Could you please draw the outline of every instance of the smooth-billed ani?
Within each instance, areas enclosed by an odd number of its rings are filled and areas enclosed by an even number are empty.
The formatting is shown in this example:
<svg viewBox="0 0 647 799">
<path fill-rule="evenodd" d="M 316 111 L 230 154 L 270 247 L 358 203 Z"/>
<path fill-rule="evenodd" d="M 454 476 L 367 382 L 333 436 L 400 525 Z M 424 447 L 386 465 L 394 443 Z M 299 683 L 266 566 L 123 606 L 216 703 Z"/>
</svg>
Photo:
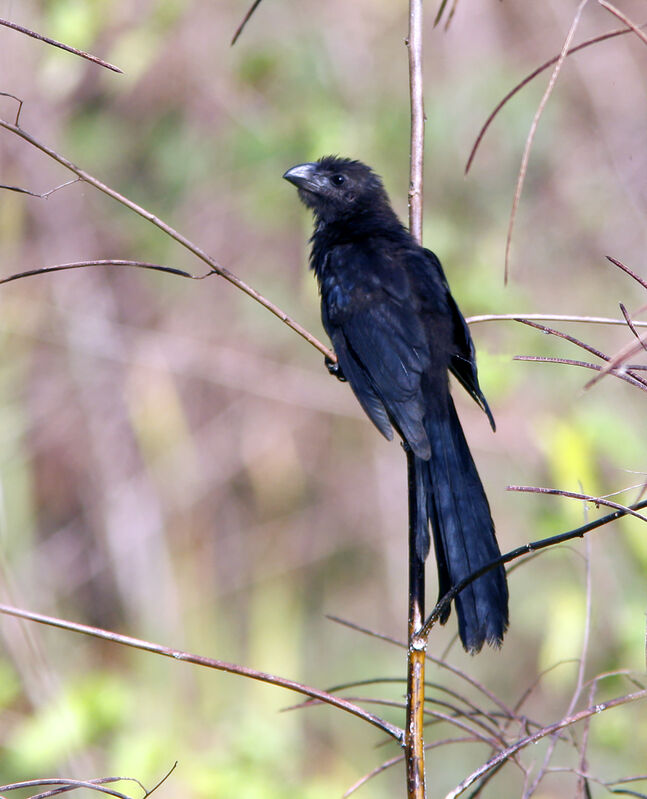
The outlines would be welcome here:
<svg viewBox="0 0 647 799">
<path fill-rule="evenodd" d="M 302 202 L 314 212 L 315 222 L 310 262 L 320 285 L 323 325 L 332 342 L 339 363 L 328 367 L 348 382 L 366 413 L 387 439 L 393 439 L 393 426 L 412 453 L 416 498 L 416 552 L 421 561 L 427 557 L 430 545 L 429 526 L 433 534 L 441 597 L 451 587 L 500 555 L 489 505 L 460 424 L 449 389 L 450 371 L 484 410 L 494 430 L 493 418 L 478 381 L 474 349 L 468 327 L 452 296 L 440 262 L 434 253 L 419 246 L 395 215 L 380 178 L 360 161 L 328 156 L 315 163 L 300 164 L 287 171 L 283 177 L 297 187 Z M 498 566 L 461 591 L 455 600 L 462 643 L 469 652 L 479 652 L 484 642 L 499 646 L 508 625 L 508 594 L 504 569 Z"/>
</svg>

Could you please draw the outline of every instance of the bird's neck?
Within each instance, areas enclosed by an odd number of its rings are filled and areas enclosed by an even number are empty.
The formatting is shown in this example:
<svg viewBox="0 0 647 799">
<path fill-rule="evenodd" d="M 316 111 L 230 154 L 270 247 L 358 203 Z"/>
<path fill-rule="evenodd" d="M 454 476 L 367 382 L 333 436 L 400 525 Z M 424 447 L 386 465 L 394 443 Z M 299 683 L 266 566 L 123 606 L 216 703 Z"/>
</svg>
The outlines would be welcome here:
<svg viewBox="0 0 647 799">
<path fill-rule="evenodd" d="M 403 226 L 395 213 L 389 208 L 384 208 L 377 211 L 371 208 L 353 215 L 329 219 L 320 216 L 316 216 L 314 232 L 311 240 L 314 248 L 327 248 L 349 243 L 359 243 L 363 240 L 381 238 L 392 240 L 399 240 L 410 236 Z"/>
</svg>

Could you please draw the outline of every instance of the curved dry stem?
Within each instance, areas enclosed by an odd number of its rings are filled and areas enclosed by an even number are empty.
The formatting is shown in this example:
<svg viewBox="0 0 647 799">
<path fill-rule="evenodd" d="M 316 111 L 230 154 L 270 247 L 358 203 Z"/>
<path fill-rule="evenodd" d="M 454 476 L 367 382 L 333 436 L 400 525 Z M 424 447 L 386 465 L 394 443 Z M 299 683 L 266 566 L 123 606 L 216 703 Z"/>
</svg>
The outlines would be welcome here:
<svg viewBox="0 0 647 799">
<path fill-rule="evenodd" d="M 144 792 L 146 797 L 150 794 L 139 781 L 132 778 L 118 777 L 110 777 L 87 781 L 64 778 L 43 778 L 19 782 L 0 786 L 0 791 L 7 792 L 14 790 L 23 790 L 29 788 L 51 786 L 59 786 L 52 790 L 32 796 L 31 799 L 40 799 L 46 796 L 50 796 L 82 788 L 95 791 L 123 799 L 130 799 L 126 794 L 104 787 L 108 783 L 127 781 L 136 783 Z"/>
<path fill-rule="evenodd" d="M 647 506 L 647 500 L 642 500 L 628 507 L 617 505 L 614 512 L 572 530 L 553 536 L 523 545 L 508 552 L 487 564 L 457 584 L 440 599 L 431 613 L 426 620 L 420 635 L 429 635 L 431 629 L 446 608 L 460 591 L 484 574 L 498 566 L 508 563 L 524 555 L 579 538 L 626 515 L 631 515 Z M 613 504 L 598 498 L 590 498 L 595 502 L 599 500 L 600 504 Z M 510 715 L 516 715 L 515 711 L 509 710 Z M 552 492 L 552 489 L 546 489 L 542 492 Z M 639 516 L 642 520 L 647 521 L 645 517 Z M 497 704 L 501 703 L 494 697 Z"/>
<path fill-rule="evenodd" d="M 578 659 L 578 671 L 575 686 L 565 716 L 571 716 L 574 712 L 584 687 L 584 674 L 586 666 L 591 625 L 592 591 L 590 555 L 590 540 L 585 538 L 586 554 L 586 613 L 581 655 Z M 560 737 L 561 731 L 557 731 L 550 736 L 542 765 L 528 789 L 524 793 L 523 799 L 527 799 L 536 791 L 549 769 L 549 765 Z M 585 761 L 586 742 L 590 725 L 590 719 L 585 719 L 584 726 L 583 744 L 580 754 L 580 764 Z M 589 694 L 589 705 L 593 704 L 595 687 L 591 687 Z"/>
<path fill-rule="evenodd" d="M 177 268 L 145 262 L 115 259 L 103 259 L 99 260 L 74 262 L 69 263 L 37 268 L 13 274 L 8 277 L 0 279 L 0 285 L 18 280 L 23 278 L 56 272 L 95 266 L 116 266 L 133 267 L 163 272 L 195 280 L 202 280 L 215 272 L 211 271 L 203 275 L 195 275 Z"/>
<path fill-rule="evenodd" d="M 261 0 L 254 0 L 254 1 L 246 13 L 238 27 L 231 41 L 230 46 L 234 46 L 237 41 L 251 17 L 256 10 L 260 4 Z"/>
<path fill-rule="evenodd" d="M 569 49 L 583 10 L 589 0 L 580 0 L 561 52 L 546 89 L 537 108 L 526 140 L 514 195 L 506 239 L 504 263 L 504 281 L 507 285 L 509 274 L 509 265 L 512 236 L 517 212 L 522 192 L 529 161 L 530 153 L 540 118 L 551 95 Z"/>
<path fill-rule="evenodd" d="M 647 348 L 647 332 L 643 335 L 638 337 L 638 341 L 630 341 L 612 357 L 610 358 L 605 366 L 599 370 L 599 374 L 585 384 L 584 388 L 589 389 L 607 374 L 611 373 L 618 374 L 617 369 L 622 367 L 627 360 L 633 355 L 641 351 L 641 349 Z M 635 375 L 631 375 L 636 379 L 639 380 Z M 644 381 L 646 387 L 647 381 Z"/>
<path fill-rule="evenodd" d="M 234 674 L 287 689 L 321 701 L 362 719 L 386 733 L 399 742 L 403 742 L 404 734 L 402 729 L 382 719 L 343 699 L 295 681 L 246 667 L 168 647 L 103 629 L 31 612 L 0 603 L 0 613 L 105 640 L 124 646 L 150 652 L 162 656 L 216 670 Z"/>
<path fill-rule="evenodd" d="M 93 55 L 50 38 L 17 24 L 0 18 L 0 25 L 10 28 L 33 38 L 78 56 L 117 73 L 123 74 L 122 70 L 114 65 Z"/>
<path fill-rule="evenodd" d="M 624 23 L 647 45 L 647 36 L 643 30 L 626 15 L 613 5 L 605 0 L 598 0 L 598 3 Z"/>
<path fill-rule="evenodd" d="M 391 767 L 403 761 L 405 756 L 403 755 L 398 755 L 384 762 L 362 777 L 347 790 L 343 795 L 342 799 L 346 799 L 368 781 Z M 459 743 L 479 743 L 479 740 L 471 736 L 465 736 L 463 737 L 444 739 L 432 742 L 424 745 L 425 752 L 433 749 L 452 744 Z"/>
<path fill-rule="evenodd" d="M 607 255 L 606 258 L 611 263 L 619 268 L 631 277 L 640 284 L 643 288 L 647 289 L 647 282 L 638 275 L 632 270 L 623 263 L 617 259 L 611 256 Z"/>
<path fill-rule="evenodd" d="M 466 322 L 471 325 L 472 324 L 495 321 L 503 321 L 528 322 L 529 320 L 566 322 L 609 325 L 626 325 L 625 320 L 606 317 L 581 316 L 573 315 L 551 314 L 532 313 L 528 314 L 522 313 L 512 313 L 508 314 L 487 314 L 471 316 L 466 318 Z M 647 321 L 633 321 L 637 327 L 647 327 Z"/>
<path fill-rule="evenodd" d="M 611 501 L 602 497 L 588 495 L 583 493 L 566 491 L 567 490 L 530 486 L 510 485 L 506 487 L 508 491 L 526 493 L 535 493 L 559 496 L 593 503 L 597 506 L 604 505 L 623 512 L 623 514 L 629 514 L 647 523 L 647 517 L 642 515 L 632 508 Z"/>
<path fill-rule="evenodd" d="M 598 714 L 619 706 L 647 698 L 647 689 L 645 689 L 592 706 L 552 724 L 533 734 L 519 740 L 496 755 L 476 770 L 445 796 L 445 799 L 454 799 L 464 792 L 467 788 L 493 768 L 507 761 L 516 753 L 548 736 Z"/>
<path fill-rule="evenodd" d="M 629 313 L 623 303 L 619 303 L 619 306 L 622 313 L 629 328 L 633 334 L 636 339 L 640 342 L 642 348 L 647 352 L 647 344 L 642 340 L 640 335 L 636 328 L 636 326 Z"/>
<path fill-rule="evenodd" d="M 559 60 L 561 56 L 557 55 L 544 63 L 529 74 L 511 90 L 507 93 L 490 114 L 480 130 L 468 158 L 465 169 L 465 175 L 470 170 L 478 149 L 488 129 L 498 114 L 507 103 L 513 97 L 536 77 L 553 65 Z M 631 32 L 630 28 L 622 28 L 592 38 L 570 49 L 566 53 L 567 57 L 590 46 Z"/>
<path fill-rule="evenodd" d="M 235 286 L 272 313 L 319 351 L 335 363 L 336 357 L 333 352 L 283 311 L 276 305 L 220 264 L 197 245 L 154 214 L 110 187 L 70 161 L 48 146 L 38 140 L 19 126 L 0 119 L 0 127 L 18 136 L 75 174 L 84 181 L 148 221 L 208 265 L 211 270 Z"/>
<path fill-rule="evenodd" d="M 514 716 L 514 711 L 482 684 L 461 669 L 427 652 L 426 659 L 440 668 L 444 669 L 473 687 L 489 699 L 508 717 Z M 377 632 L 356 623 L 331 615 L 327 615 L 328 619 L 350 629 L 392 644 L 400 648 L 407 649 L 407 644 L 391 636 Z M 487 565 L 486 571 L 498 565 L 498 561 Z M 524 547 L 521 555 L 527 551 Z M 644 504 L 647 506 L 647 499 Z"/>
<path fill-rule="evenodd" d="M 581 367 L 595 371 L 602 372 L 605 367 L 587 362 L 570 359 L 554 357 L 536 356 L 527 356 L 517 355 L 512 358 L 516 361 L 550 363 Z M 612 368 L 606 371 L 630 384 L 647 392 L 647 386 L 640 380 L 620 370 Z M 590 387 L 590 383 L 586 383 L 584 387 L 586 388 Z"/>
<path fill-rule="evenodd" d="M 593 380 L 586 384 L 586 389 L 604 375 L 616 368 L 642 347 L 646 349 L 647 333 L 642 339 L 638 331 L 632 328 L 632 324 L 625 310 L 624 315 L 630 328 L 638 340 L 638 344 L 632 343 L 617 355 L 612 358 L 588 344 L 573 336 L 529 320 L 519 319 L 522 323 L 539 330 L 547 334 L 559 337 L 572 343 L 606 362 L 607 366 L 602 368 L 599 375 Z M 627 369 L 627 374 L 636 381 L 642 384 L 647 388 L 647 381 Z M 624 310 L 622 304 L 620 310 Z"/>
</svg>

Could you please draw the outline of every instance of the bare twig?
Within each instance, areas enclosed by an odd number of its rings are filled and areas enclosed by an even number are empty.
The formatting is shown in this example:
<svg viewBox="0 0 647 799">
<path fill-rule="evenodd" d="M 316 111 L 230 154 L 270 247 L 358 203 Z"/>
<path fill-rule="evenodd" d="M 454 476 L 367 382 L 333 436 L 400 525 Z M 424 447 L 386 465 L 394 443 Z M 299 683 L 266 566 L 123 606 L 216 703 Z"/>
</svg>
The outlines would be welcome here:
<svg viewBox="0 0 647 799">
<path fill-rule="evenodd" d="M 117 73 L 123 74 L 122 70 L 114 65 L 86 52 L 62 43 L 50 38 L 17 24 L 0 18 L 0 25 L 10 28 L 38 40 L 61 49 L 65 51 L 81 57 Z"/>
<path fill-rule="evenodd" d="M 19 97 L 11 93 L 5 92 L 0 92 L 0 96 L 8 97 L 16 101 L 18 106 L 14 120 L 14 124 L 18 127 L 23 104 L 23 100 Z"/>
<path fill-rule="evenodd" d="M 81 624 L 17 608 L 0 603 L 0 613 L 15 617 L 113 642 L 125 646 L 154 653 L 162 656 L 216 670 L 223 671 L 287 689 L 316 699 L 345 711 L 360 718 L 385 732 L 399 742 L 404 740 L 404 731 L 384 720 L 341 698 L 291 680 L 223 661 L 191 653 L 99 628 Z"/>
<path fill-rule="evenodd" d="M 540 66 L 528 75 L 509 92 L 504 97 L 495 107 L 481 128 L 478 134 L 467 161 L 465 169 L 466 175 L 471 167 L 478 149 L 488 129 L 498 114 L 511 98 L 527 85 L 536 77 L 551 66 L 557 63 L 561 55 L 557 55 Z M 624 35 L 632 31 L 627 28 L 622 28 L 590 39 L 570 49 L 566 53 L 567 57 L 581 50 L 593 45 L 618 36 Z"/>
<path fill-rule="evenodd" d="M 418 635 L 424 618 L 425 580 L 425 563 L 418 553 L 416 542 L 418 523 L 418 509 L 413 453 L 407 448 L 409 532 L 408 539 L 409 574 L 407 685 L 407 701 L 405 731 L 405 751 L 408 799 L 424 799 L 426 794 L 424 756 L 425 652 L 428 640 Z M 423 0 L 409 0 L 409 24 L 407 40 L 408 55 L 411 121 L 410 142 L 410 175 L 408 196 L 409 208 L 409 229 L 416 242 L 422 244 L 424 136 L 425 120 L 423 90 Z"/>
<path fill-rule="evenodd" d="M 566 322 L 623 326 L 626 324 L 624 320 L 605 317 L 531 313 L 530 314 L 520 313 L 513 313 L 511 314 L 488 314 L 471 316 L 466 318 L 468 324 L 475 324 L 484 322 L 499 321 L 505 321 L 526 322 L 529 320 Z M 647 321 L 633 322 L 638 327 L 647 327 Z"/>
<path fill-rule="evenodd" d="M 421 633 L 428 635 L 431 629 L 443 612 L 459 592 L 472 582 L 496 567 L 510 562 L 526 554 L 534 552 L 569 541 L 575 538 L 579 538 L 626 515 L 631 515 L 647 506 L 647 500 L 642 500 L 629 507 L 618 505 L 614 512 L 572 530 L 553 536 L 523 545 L 508 552 L 487 564 L 458 583 L 439 600 L 431 613 L 427 618 Z M 590 498 L 595 502 L 599 499 L 600 504 L 611 504 L 606 502 L 602 502 L 601 498 Z M 552 489 L 544 489 L 545 492 L 552 493 Z M 509 710 L 510 715 L 516 715 L 514 711 Z M 639 516 L 642 520 L 647 521 L 645 517 Z M 529 492 L 537 489 L 528 488 Z"/>
<path fill-rule="evenodd" d="M 17 125 L 0 118 L 0 126 L 18 136 L 56 161 L 83 180 L 156 226 L 166 234 L 209 266 L 211 270 L 241 290 L 272 313 L 332 361 L 337 361 L 334 353 L 277 306 L 220 264 L 194 243 L 154 214 L 118 192 L 99 180 L 35 138 Z"/>
<path fill-rule="evenodd" d="M 520 318 L 518 321 L 526 325 L 534 328 L 550 335 L 554 335 L 570 342 L 596 356 L 603 360 L 607 361 L 610 359 L 605 354 L 571 335 L 562 332 L 557 330 L 527 319 Z"/>
<path fill-rule="evenodd" d="M 519 321 L 525 324 L 548 334 L 557 336 L 572 343 L 599 358 L 609 364 L 614 360 L 595 348 L 570 335 L 549 327 L 528 320 L 520 319 Z M 647 380 L 631 373 L 627 367 L 626 371 L 633 379 L 642 384 L 647 388 Z M 641 341 L 639 334 L 634 330 L 636 337 Z M 596 380 L 605 372 L 604 367 Z M 626 357 L 634 353 L 630 352 Z M 606 371 L 611 371 L 611 368 Z"/>
<path fill-rule="evenodd" d="M 7 786 L 0 786 L 0 790 L 11 790 L 28 787 L 41 787 L 47 785 L 61 785 L 59 787 L 33 795 L 29 799 L 45 799 L 81 788 L 87 788 L 95 790 L 102 790 L 98 786 L 119 782 L 134 782 L 142 791 L 145 799 L 153 794 L 170 776 L 177 766 L 177 760 L 163 777 L 150 789 L 146 789 L 144 785 L 137 779 L 128 777 L 108 777 L 83 782 L 66 779 L 39 779 L 28 782 L 17 783 Z M 129 799 L 125 794 L 110 792 L 110 794 Z"/>
<path fill-rule="evenodd" d="M 613 356 L 603 368 L 599 370 L 599 374 L 585 384 L 584 388 L 589 389 L 607 374 L 611 372 L 615 374 L 620 374 L 619 368 L 632 356 L 644 348 L 647 341 L 647 332 L 644 335 L 639 337 L 637 341 L 630 341 Z"/>
<path fill-rule="evenodd" d="M 233 46 L 237 41 L 251 17 L 257 8 L 260 4 L 261 0 L 254 0 L 254 1 L 246 13 L 243 19 L 239 25 L 231 41 L 230 45 Z"/>
<path fill-rule="evenodd" d="M 422 0 L 409 0 L 409 28 L 407 42 L 409 58 L 409 71 L 411 118 L 410 153 L 410 178 L 408 195 L 409 209 L 409 230 L 418 243 L 422 243 L 423 178 L 424 150 L 424 129 L 425 121 L 423 89 L 422 39 L 423 33 L 422 23 L 423 17 L 422 10 L 423 6 Z"/>
<path fill-rule="evenodd" d="M 590 555 L 590 540 L 585 538 L 586 556 L 586 613 L 582 651 L 579 660 L 577 677 L 575 685 L 565 716 L 570 717 L 575 710 L 583 688 L 590 632 L 591 618 L 592 592 Z M 528 799 L 536 791 L 548 770 L 556 746 L 560 736 L 560 731 L 556 731 L 550 737 L 542 765 L 532 783 L 524 793 L 523 799 Z M 592 692 L 589 704 L 593 702 Z M 584 757 L 583 752 L 580 758 L 581 763 Z"/>
<path fill-rule="evenodd" d="M 625 24 L 647 45 L 647 36 L 643 30 L 627 16 L 616 7 L 605 0 L 598 0 L 598 3 Z"/>
<path fill-rule="evenodd" d="M 580 0 L 568 33 L 545 92 L 541 99 L 532 122 L 526 141 L 519 171 L 517 183 L 514 195 L 506 239 L 504 265 L 504 280 L 507 284 L 509 273 L 509 264 L 512 235 L 517 212 L 527 171 L 530 153 L 539 121 L 554 87 L 569 49 L 583 10 L 589 0 Z"/>
<path fill-rule="evenodd" d="M 405 750 L 408 799 L 425 799 L 426 794 L 424 760 L 425 658 L 427 639 L 418 635 L 424 618 L 425 578 L 425 564 L 423 559 L 419 557 L 416 542 L 418 526 L 418 505 L 416 493 L 416 481 L 413 452 L 408 448 L 407 454 L 409 529 L 408 541 L 409 565 L 408 641 L 407 654 L 407 699 L 405 729 Z"/>
<path fill-rule="evenodd" d="M 46 792 L 37 795 L 41 797 L 48 795 L 52 795 L 82 788 L 92 790 L 122 799 L 129 799 L 128 796 L 120 792 L 104 787 L 106 784 L 123 781 L 128 781 L 135 782 L 147 794 L 143 785 L 137 780 L 130 778 L 116 777 L 106 778 L 86 781 L 63 778 L 44 778 L 19 782 L 0 786 L 0 791 L 7 792 L 13 790 L 19 790 L 29 788 L 51 786 L 61 786 L 54 790 Z"/>
<path fill-rule="evenodd" d="M 36 192 L 20 187 L 0 184 L 0 189 L 11 191 L 24 194 L 43 199 L 46 199 L 59 190 L 75 183 L 80 179 L 76 178 L 65 182 L 45 192 L 41 193 Z"/>
<path fill-rule="evenodd" d="M 13 274 L 5 278 L 0 278 L 0 285 L 12 282 L 19 279 L 62 271 L 95 266 L 119 266 L 132 267 L 163 272 L 195 280 L 201 280 L 215 273 L 211 271 L 203 275 L 194 275 L 178 268 L 138 261 L 111 259 L 103 259 L 91 261 L 82 261 L 37 268 Z"/>
<path fill-rule="evenodd" d="M 378 766 L 359 780 L 344 793 L 342 799 L 346 799 L 371 779 L 393 766 L 403 761 L 405 756 L 403 755 L 398 755 L 384 762 Z M 444 746 L 459 743 L 479 743 L 478 739 L 471 736 L 464 737 L 444 739 L 425 744 L 424 749 L 427 751 Z"/>
<path fill-rule="evenodd" d="M 607 260 L 622 270 L 629 275 L 640 284 L 643 288 L 647 289 L 647 282 L 639 276 L 632 270 L 624 264 L 618 260 L 611 256 L 606 256 Z"/>
<path fill-rule="evenodd" d="M 455 799 L 477 780 L 494 767 L 509 760 L 511 756 L 530 745 L 535 743 L 547 736 L 585 720 L 596 714 L 633 702 L 642 700 L 647 698 L 647 689 L 645 689 L 588 707 L 581 711 L 547 726 L 535 733 L 520 739 L 506 749 L 496 755 L 472 773 L 455 788 L 446 795 L 445 799 Z"/>
<path fill-rule="evenodd" d="M 568 491 L 560 489 L 555 489 L 542 487 L 510 485 L 506 489 L 513 492 L 532 493 L 546 494 L 565 497 L 593 503 L 597 506 L 604 505 L 621 511 L 625 514 L 631 515 L 647 523 L 647 517 L 641 515 L 632 508 L 611 501 L 602 497 L 589 495 L 582 493 Z"/>
<path fill-rule="evenodd" d="M 608 261 L 619 268 L 631 277 L 637 282 L 644 288 L 647 289 L 647 282 L 642 278 L 635 272 L 623 263 L 617 259 L 611 256 L 607 255 L 606 258 Z"/>
<path fill-rule="evenodd" d="M 639 379 L 619 370 L 613 368 L 608 369 L 599 365 L 573 359 L 539 356 L 529 356 L 517 355 L 512 358 L 516 361 L 554 363 L 585 368 L 595 371 L 601 372 L 605 369 L 617 377 L 647 392 L 647 387 Z M 590 386 L 586 383 L 585 388 Z"/>
<path fill-rule="evenodd" d="M 488 718 L 495 717 L 496 713 L 487 713 L 477 706 L 466 697 L 442 684 L 425 680 L 425 687 L 446 694 L 461 703 L 467 706 L 468 711 L 462 710 L 457 706 L 450 703 L 427 698 L 425 702 L 432 702 L 454 710 L 457 715 L 472 717 L 476 715 L 482 715 Z M 379 677 L 353 681 L 325 688 L 326 692 L 336 694 L 340 691 L 363 686 L 406 683 L 406 678 L 398 677 Z M 297 709 L 316 702 L 316 700 L 307 699 L 300 703 L 286 708 L 285 710 Z M 508 721 L 513 718 L 504 712 L 499 714 Z"/>
<path fill-rule="evenodd" d="M 583 721 L 583 732 L 580 747 L 579 770 L 576 799 L 587 799 L 588 791 L 587 777 L 584 776 L 588 770 L 587 754 L 588 744 L 591 722 L 591 717 Z M 593 704 L 595 693 L 597 683 L 590 687 L 588 701 L 589 706 Z"/>
<path fill-rule="evenodd" d="M 635 324 L 626 308 L 623 303 L 620 303 L 619 306 L 628 326 L 635 337 L 641 344 L 642 348 L 647 352 L 647 344 L 642 340 L 640 335 L 637 330 Z"/>
<path fill-rule="evenodd" d="M 513 710 L 483 685 L 466 672 L 446 661 L 432 655 L 427 652 L 426 659 L 438 667 L 448 671 L 455 676 L 469 684 L 485 696 L 502 711 L 505 716 L 510 717 L 515 715 Z M 380 640 L 385 641 L 406 650 L 406 643 L 386 634 L 376 632 L 356 623 L 329 614 L 327 618 L 350 629 Z M 499 562 L 498 560 L 492 564 L 488 564 L 488 568 L 494 568 Z M 525 546 L 519 550 L 522 555 L 528 551 Z"/>
</svg>

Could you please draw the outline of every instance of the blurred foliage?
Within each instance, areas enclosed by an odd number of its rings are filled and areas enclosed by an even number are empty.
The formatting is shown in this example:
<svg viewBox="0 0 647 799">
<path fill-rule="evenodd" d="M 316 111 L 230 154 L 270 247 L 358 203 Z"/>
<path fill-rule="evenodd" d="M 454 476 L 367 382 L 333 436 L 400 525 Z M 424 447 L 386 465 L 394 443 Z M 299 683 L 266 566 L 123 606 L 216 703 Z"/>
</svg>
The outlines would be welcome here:
<svg viewBox="0 0 647 799">
<path fill-rule="evenodd" d="M 400 448 L 381 440 L 344 386 L 328 378 L 319 355 L 248 298 L 216 278 L 197 283 L 131 270 L 96 269 L 19 281 L 0 290 L 0 519 L 2 600 L 278 673 L 319 686 L 405 673 L 402 650 L 328 622 L 330 612 L 400 639 L 406 631 L 405 468 Z M 322 337 L 316 291 L 306 266 L 311 221 L 280 176 L 290 165 L 331 152 L 360 157 L 381 173 L 400 215 L 406 216 L 409 122 L 405 3 L 376 0 L 301 2 L 265 0 L 234 49 L 228 46 L 247 3 L 28 0 L 0 7 L 0 15 L 106 58 L 125 70 L 122 77 L 0 28 L 0 89 L 25 98 L 21 125 L 93 174 L 163 218 Z M 604 261 L 612 253 L 644 276 L 647 245 L 646 57 L 643 44 L 628 35 L 583 52 L 567 62 L 538 129 L 513 239 L 511 282 L 504 286 L 502 263 L 509 212 L 525 137 L 549 74 L 535 80 L 503 110 L 489 132 L 467 180 L 463 168 L 477 131 L 496 102 L 523 76 L 560 50 L 576 3 L 478 5 L 462 0 L 448 30 L 434 29 L 430 5 L 425 38 L 427 137 L 425 243 L 439 253 L 464 314 L 543 312 L 617 317 L 620 300 L 634 313 L 647 302 L 638 285 Z M 273 688 L 3 618 L 0 651 L 0 782 L 52 773 L 83 778 L 126 773 L 152 785 L 178 760 L 178 766 L 157 795 L 199 798 L 337 797 L 362 774 L 397 752 L 373 731 L 327 707 L 280 712 L 296 698 Z M 571 344 L 508 321 L 473 325 L 483 385 L 498 419 L 495 438 L 475 406 L 456 392 L 468 436 L 490 497 L 503 550 L 568 529 L 603 511 L 567 499 L 505 492 L 507 484 L 544 485 L 634 501 L 645 474 L 645 394 L 610 377 L 583 393 L 590 372 L 560 365 L 514 362 L 514 354 L 587 358 Z M 148 223 L 81 183 L 43 199 L 0 193 L 0 260 L 3 274 L 83 258 L 134 258 L 204 272 L 204 267 Z M 577 541 L 526 562 L 511 573 L 512 626 L 503 649 L 471 659 L 452 645 L 449 658 L 513 706 L 542 669 L 579 655 L 585 621 L 583 544 Z M 593 603 L 587 677 L 619 669 L 644 670 L 646 536 L 639 520 L 625 519 L 591 535 Z M 593 720 L 588 768 L 607 780 L 644 769 L 647 723 L 640 707 L 625 707 Z M 0 138 L 0 182 L 43 192 L 68 179 L 64 170 L 4 132 Z M 430 795 L 442 795 L 489 755 L 483 744 L 429 751 Z M 528 701 L 527 715 L 546 723 L 562 716 L 573 689 L 576 665 L 565 663 L 544 676 Z M 627 340 L 627 330 L 576 325 L 567 331 L 612 354 Z M 402 795 L 402 771 L 396 766 L 361 791 L 375 797 Z M 596 5 L 584 14 L 577 41 L 617 24 Z M 510 767 L 487 788 L 490 796 L 517 796 L 522 780 Z M 542 785 L 544 797 L 573 796 L 573 779 L 559 774 Z M 404 686 L 391 683 L 354 690 L 401 702 Z M 433 655 L 452 644 L 454 617 L 431 637 Z M 428 679 L 465 693 L 463 681 L 431 666 Z M 617 676 L 599 684 L 601 700 L 632 688 Z M 12 118 L 14 102 L 0 97 L 0 115 Z M 429 741 L 449 736 L 441 725 L 429 728 Z M 402 721 L 398 708 L 379 707 L 390 720 Z M 622 6 L 642 22 L 638 0 Z"/>
</svg>

